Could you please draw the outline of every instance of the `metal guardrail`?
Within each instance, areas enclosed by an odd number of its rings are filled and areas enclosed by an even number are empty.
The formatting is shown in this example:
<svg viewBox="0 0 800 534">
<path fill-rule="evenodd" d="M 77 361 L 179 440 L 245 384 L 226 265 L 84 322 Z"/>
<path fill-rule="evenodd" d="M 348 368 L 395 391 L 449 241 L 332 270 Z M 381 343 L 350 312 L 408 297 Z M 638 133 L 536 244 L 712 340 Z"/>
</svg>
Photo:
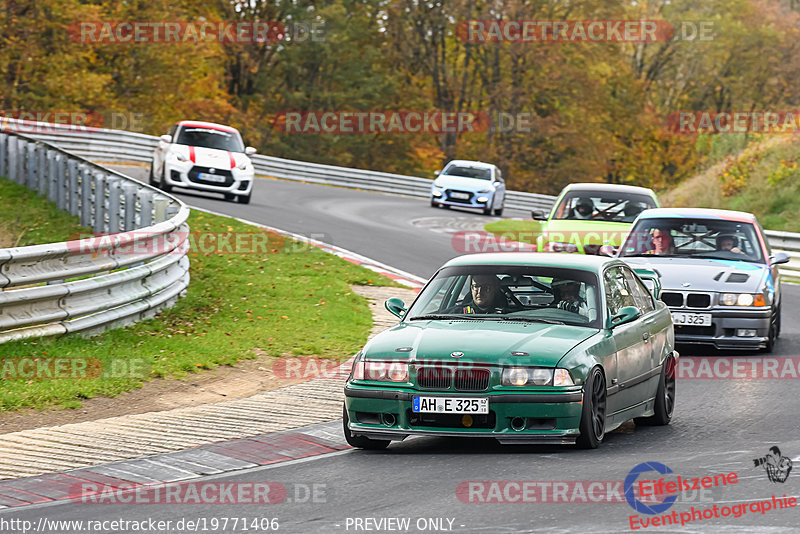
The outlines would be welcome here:
<svg viewBox="0 0 800 534">
<path fill-rule="evenodd" d="M 284 179 L 408 195 L 428 198 L 432 179 L 310 163 L 261 155 L 252 155 L 256 174 Z M 101 161 L 136 162 L 151 162 L 153 153 L 158 143 L 158 137 L 127 131 L 79 127 L 64 125 L 48 124 L 45 131 L 31 132 L 35 137 L 55 143 L 64 148 L 84 157 Z M 780 267 L 787 277 L 800 280 L 800 234 L 774 231 L 766 231 L 771 247 L 788 252 L 792 258 L 791 262 Z M 555 200 L 554 196 L 515 191 L 507 191 L 506 207 L 528 211 L 534 209 L 549 210 Z M 37 129 L 29 123 L 17 122 L 23 128 Z"/>
<path fill-rule="evenodd" d="M 43 140 L 0 129 L 0 175 L 46 196 L 61 209 L 80 217 L 81 224 L 104 236 L 50 244 L 0 249 L 0 344 L 11 340 L 78 332 L 90 334 L 142 320 L 173 304 L 188 285 L 188 207 L 175 198 L 149 186 L 96 164 Z"/>
</svg>

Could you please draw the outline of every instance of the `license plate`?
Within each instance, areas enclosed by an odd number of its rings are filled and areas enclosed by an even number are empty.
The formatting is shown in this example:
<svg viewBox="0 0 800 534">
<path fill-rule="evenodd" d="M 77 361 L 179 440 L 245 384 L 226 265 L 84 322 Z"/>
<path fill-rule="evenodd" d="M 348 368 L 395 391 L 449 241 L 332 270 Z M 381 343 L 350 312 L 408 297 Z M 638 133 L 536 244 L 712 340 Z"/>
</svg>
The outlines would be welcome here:
<svg viewBox="0 0 800 534">
<path fill-rule="evenodd" d="M 412 411 L 415 413 L 447 413 L 466 414 L 470 413 L 485 414 L 489 414 L 489 405 L 488 398 L 462 398 L 428 397 L 418 397 L 414 396 L 412 404 Z"/>
<path fill-rule="evenodd" d="M 674 325 L 680 325 L 712 326 L 712 318 L 711 314 L 677 312 L 673 312 L 672 315 Z"/>
<path fill-rule="evenodd" d="M 470 195 L 467 193 L 455 192 L 451 192 L 450 195 L 451 198 L 459 199 L 463 199 L 464 200 L 469 199 Z"/>
<path fill-rule="evenodd" d="M 198 179 L 199 179 L 211 182 L 220 183 L 224 183 L 227 177 L 219 175 L 206 173 L 198 173 Z"/>
</svg>

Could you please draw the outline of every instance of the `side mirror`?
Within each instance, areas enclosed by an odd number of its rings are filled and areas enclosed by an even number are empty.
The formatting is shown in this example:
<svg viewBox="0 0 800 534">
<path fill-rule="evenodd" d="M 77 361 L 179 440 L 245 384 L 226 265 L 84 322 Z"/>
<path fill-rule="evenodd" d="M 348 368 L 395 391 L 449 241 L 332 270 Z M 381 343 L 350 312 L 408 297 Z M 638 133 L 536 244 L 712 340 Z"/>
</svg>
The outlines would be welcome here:
<svg viewBox="0 0 800 534">
<path fill-rule="evenodd" d="M 172 139 L 172 138 L 169 134 L 165 134 L 160 136 L 160 140 L 165 143 L 171 143 Z"/>
<path fill-rule="evenodd" d="M 639 318 L 641 314 L 638 309 L 634 306 L 628 306 L 621 308 L 617 314 L 611 317 L 611 329 L 621 325 L 629 323 Z"/>
<path fill-rule="evenodd" d="M 786 252 L 780 251 L 774 254 L 770 259 L 770 264 L 773 265 L 784 264 L 789 262 L 791 258 Z"/>
<path fill-rule="evenodd" d="M 385 301 L 385 308 L 391 313 L 399 318 L 403 318 L 407 310 L 403 300 L 399 298 L 393 297 Z"/>
<path fill-rule="evenodd" d="M 245 149 L 245 154 L 250 155 L 255 154 L 257 151 L 257 149 L 253 147 L 249 146 L 248 145 Z"/>
<path fill-rule="evenodd" d="M 547 220 L 547 216 L 545 212 L 542 210 L 533 210 L 532 209 L 531 214 L 533 220 L 540 220 L 542 221 Z"/>
<path fill-rule="evenodd" d="M 434 176 L 439 176 L 441 171 L 437 170 L 435 171 L 434 172 Z"/>
</svg>

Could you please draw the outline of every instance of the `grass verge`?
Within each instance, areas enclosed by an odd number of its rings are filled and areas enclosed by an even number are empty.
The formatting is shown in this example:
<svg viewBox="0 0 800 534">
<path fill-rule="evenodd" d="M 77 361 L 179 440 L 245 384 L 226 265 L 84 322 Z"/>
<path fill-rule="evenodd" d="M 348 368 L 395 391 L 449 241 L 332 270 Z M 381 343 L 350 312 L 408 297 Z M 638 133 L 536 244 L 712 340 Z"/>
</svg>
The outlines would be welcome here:
<svg viewBox="0 0 800 534">
<path fill-rule="evenodd" d="M 45 338 L 12 342 L 2 345 L 2 377 L 18 377 L 23 359 L 37 359 L 43 376 L 45 367 L 57 361 L 80 362 L 77 370 L 70 366 L 61 371 L 70 378 L 33 380 L 18 378 L 0 380 L 0 410 L 31 408 L 79 408 L 81 400 L 99 396 L 112 396 L 141 386 L 143 382 L 158 377 L 175 378 L 266 354 L 273 357 L 310 355 L 339 359 L 347 359 L 363 345 L 373 323 L 366 300 L 351 291 L 350 285 L 398 285 L 383 276 L 312 247 L 270 234 L 267 254 L 190 251 L 192 279 L 187 295 L 157 317 L 123 329 L 113 330 L 92 338 L 73 337 Z M 256 228 L 229 218 L 193 211 L 188 221 L 195 236 L 247 235 L 259 232 Z M 39 220 L 45 221 L 49 212 L 41 208 Z M 31 198 L 30 202 L 47 202 L 40 198 Z M 38 227 L 50 227 L 49 223 L 40 222 Z"/>
</svg>

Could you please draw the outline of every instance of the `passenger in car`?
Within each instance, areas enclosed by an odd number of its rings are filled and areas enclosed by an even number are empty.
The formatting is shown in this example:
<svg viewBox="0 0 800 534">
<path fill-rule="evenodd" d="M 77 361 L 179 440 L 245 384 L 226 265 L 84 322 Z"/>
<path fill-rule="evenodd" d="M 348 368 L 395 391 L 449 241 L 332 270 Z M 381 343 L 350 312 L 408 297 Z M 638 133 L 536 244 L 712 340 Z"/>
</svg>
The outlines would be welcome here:
<svg viewBox="0 0 800 534">
<path fill-rule="evenodd" d="M 670 255 L 674 254 L 674 246 L 670 230 L 666 228 L 657 227 L 652 230 L 651 238 L 653 249 L 647 251 L 646 254 L 665 255 Z"/>
</svg>

